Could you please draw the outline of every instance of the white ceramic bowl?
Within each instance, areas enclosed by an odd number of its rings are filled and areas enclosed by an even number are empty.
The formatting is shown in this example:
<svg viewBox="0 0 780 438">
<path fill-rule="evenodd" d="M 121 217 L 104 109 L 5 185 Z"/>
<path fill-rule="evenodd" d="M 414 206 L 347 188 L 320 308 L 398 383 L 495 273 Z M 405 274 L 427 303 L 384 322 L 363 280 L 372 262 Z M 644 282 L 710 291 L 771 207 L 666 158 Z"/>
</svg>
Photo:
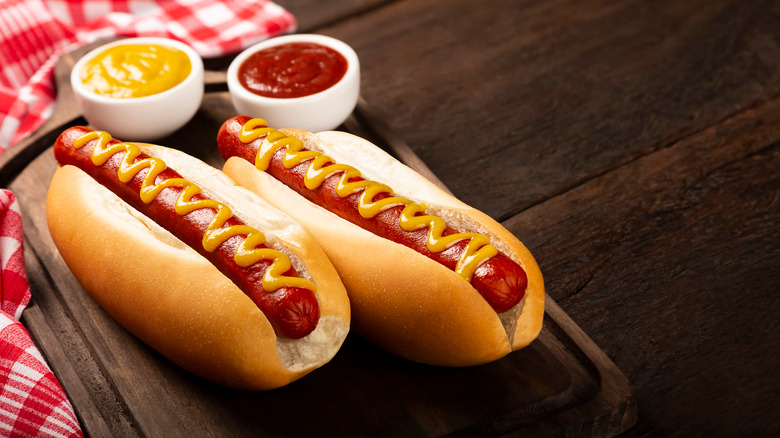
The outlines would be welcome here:
<svg viewBox="0 0 780 438">
<path fill-rule="evenodd" d="M 231 63 L 227 72 L 227 83 L 232 101 L 239 114 L 264 119 L 272 128 L 296 128 L 316 132 L 334 129 L 344 122 L 354 109 L 358 99 L 360 84 L 360 67 L 357 55 L 353 49 L 344 42 L 324 35 L 306 34 L 294 34 L 269 39 L 254 45 L 241 52 Z M 241 85 L 238 75 L 239 68 L 243 62 L 256 52 L 270 47 L 293 42 L 307 42 L 319 44 L 335 50 L 345 57 L 348 63 L 346 73 L 337 83 L 323 91 L 302 97 L 292 98 L 277 98 L 260 96 L 251 92 Z"/>
<path fill-rule="evenodd" d="M 176 40 L 154 37 L 139 37 L 119 40 L 99 47 L 89 52 L 77 61 L 72 70 L 70 80 L 76 99 L 84 117 L 93 128 L 106 131 L 114 137 L 124 141 L 152 141 L 170 134 L 185 125 L 196 113 L 202 101 L 204 90 L 204 70 L 202 58 L 189 46 Z M 176 48 L 187 54 L 192 66 L 189 76 L 183 81 L 172 88 L 156 94 L 134 98 L 116 98 L 99 95 L 87 89 L 81 81 L 80 75 L 85 63 L 110 47 L 130 44 L 157 44 Z"/>
</svg>

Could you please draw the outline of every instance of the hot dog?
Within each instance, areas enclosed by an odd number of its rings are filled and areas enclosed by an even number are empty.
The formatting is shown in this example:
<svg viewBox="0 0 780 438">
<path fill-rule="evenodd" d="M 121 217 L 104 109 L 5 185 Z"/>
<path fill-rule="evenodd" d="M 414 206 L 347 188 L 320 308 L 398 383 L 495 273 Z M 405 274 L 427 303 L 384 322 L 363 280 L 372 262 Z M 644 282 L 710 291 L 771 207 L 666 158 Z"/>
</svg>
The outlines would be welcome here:
<svg viewBox="0 0 780 438">
<path fill-rule="evenodd" d="M 544 291 L 543 279 L 534 258 L 518 239 L 488 216 L 464 204 L 367 141 L 343 132 L 312 133 L 293 129 L 269 129 L 263 120 L 239 116 L 225 122 L 218 133 L 217 144 L 226 163 L 222 171 L 300 221 L 318 240 L 340 274 L 352 301 L 354 330 L 379 345 L 406 358 L 434 365 L 462 366 L 490 362 L 529 344 L 538 334 L 542 326 Z"/>
<path fill-rule="evenodd" d="M 120 142 L 104 132 L 76 126 L 61 133 L 54 146 L 54 155 L 60 165 L 53 178 L 47 200 L 47 218 L 53 241 L 78 280 L 102 307 L 132 333 L 182 367 L 218 383 L 242 389 L 262 390 L 283 386 L 328 362 L 342 345 L 350 324 L 349 302 L 338 275 L 319 246 L 302 226 L 247 190 L 242 189 L 220 171 L 182 152 L 154 145 Z"/>
</svg>

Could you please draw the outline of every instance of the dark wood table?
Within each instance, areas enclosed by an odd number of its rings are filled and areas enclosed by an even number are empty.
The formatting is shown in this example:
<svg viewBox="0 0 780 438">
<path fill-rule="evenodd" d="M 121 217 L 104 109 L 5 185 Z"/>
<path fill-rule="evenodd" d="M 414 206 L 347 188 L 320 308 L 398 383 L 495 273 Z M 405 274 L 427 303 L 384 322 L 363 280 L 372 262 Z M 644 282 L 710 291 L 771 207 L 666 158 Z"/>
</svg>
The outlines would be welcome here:
<svg viewBox="0 0 780 438">
<path fill-rule="evenodd" d="M 549 303 L 543 335 L 533 346 L 491 366 L 460 370 L 421 367 L 387 355 L 352 335 L 334 363 L 281 391 L 255 395 L 225 391 L 186 374 L 126 333 L 84 295 L 47 243 L 41 201 L 54 164 L 43 149 L 51 144 L 42 129 L 28 153 L 12 149 L 2 160 L 5 181 L 18 194 L 25 214 L 26 247 L 34 301 L 24 319 L 70 396 L 88 435 L 190 434 L 296 436 L 302 434 L 377 436 L 491 435 L 642 436 L 780 436 L 780 263 L 780 2 L 723 0 L 655 1 L 478 1 L 458 0 L 350 1 L 278 0 L 299 19 L 299 32 L 321 33 L 342 39 L 356 49 L 362 64 L 361 107 L 343 128 L 371 137 L 432 174 L 461 199 L 501 221 L 533 251 L 545 276 Z M 234 112 L 218 78 L 230 58 L 206 61 L 213 74 L 203 106 L 188 130 L 160 141 L 219 165 L 222 159 L 202 141 Z M 332 420 L 305 428 L 306 415 L 323 410 Z M 76 113 L 58 114 L 48 128 L 78 121 Z M 219 413 L 202 412 L 215 400 L 225 405 Z M 516 380 L 495 382 L 488 377 L 514 375 Z M 335 396 L 329 379 L 337 381 L 344 392 Z M 484 410 L 468 405 L 469 391 Z"/>
</svg>

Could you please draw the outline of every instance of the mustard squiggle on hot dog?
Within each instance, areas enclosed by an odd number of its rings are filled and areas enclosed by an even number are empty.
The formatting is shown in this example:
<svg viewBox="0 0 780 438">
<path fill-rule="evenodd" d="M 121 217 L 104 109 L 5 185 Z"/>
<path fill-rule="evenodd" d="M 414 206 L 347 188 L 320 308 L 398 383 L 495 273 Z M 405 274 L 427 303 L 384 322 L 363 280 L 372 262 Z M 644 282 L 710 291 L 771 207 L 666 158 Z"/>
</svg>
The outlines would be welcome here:
<svg viewBox="0 0 780 438">
<path fill-rule="evenodd" d="M 287 136 L 275 129 L 269 128 L 263 119 L 250 119 L 243 125 L 238 139 L 245 144 L 264 137 L 255 158 L 255 167 L 262 172 L 267 170 L 275 153 L 280 149 L 285 148 L 282 164 L 289 169 L 311 159 L 304 176 L 304 184 L 310 190 L 316 189 L 331 175 L 342 173 L 336 187 L 336 194 L 342 198 L 363 191 L 358 200 L 358 211 L 363 218 L 371 219 L 383 210 L 400 205 L 404 206 L 399 220 L 401 228 L 406 231 L 414 231 L 428 227 L 427 249 L 433 253 L 440 253 L 456 242 L 465 239 L 470 239 L 456 265 L 455 272 L 467 281 L 471 281 L 474 272 L 481 263 L 498 254 L 498 250 L 491 244 L 489 238 L 479 233 L 456 233 L 445 236 L 441 235 L 447 227 L 443 218 L 425 213 L 425 205 L 405 198 L 395 196 L 391 188 L 378 182 L 365 179 L 351 182 L 350 179 L 362 176 L 361 172 L 349 165 L 335 163 L 333 159 L 317 151 L 305 150 L 302 143 L 299 139 Z M 374 198 L 380 193 L 386 193 L 392 196 L 375 201 Z"/>
<path fill-rule="evenodd" d="M 193 196 L 202 194 L 201 188 L 188 180 L 181 178 L 171 178 L 158 183 L 154 183 L 159 174 L 168 168 L 162 159 L 151 157 L 135 161 L 141 152 L 137 144 L 122 142 L 107 146 L 112 139 L 111 135 L 104 131 L 93 131 L 77 138 L 74 142 L 74 148 L 79 149 L 97 138 L 97 143 L 90 158 L 95 166 L 102 166 L 115 153 L 126 152 L 118 168 L 117 175 L 121 182 L 128 183 L 144 168 L 149 169 L 143 179 L 139 194 L 143 202 L 149 204 L 166 187 L 178 187 L 183 189 L 176 201 L 174 209 L 177 214 L 183 216 L 197 209 L 210 208 L 217 211 L 202 239 L 203 248 L 208 252 L 212 252 L 228 239 L 240 235 L 245 236 L 235 251 L 233 258 L 238 266 L 247 267 L 261 260 L 271 260 L 272 262 L 263 275 L 262 286 L 265 291 L 272 292 L 283 287 L 296 287 L 316 291 L 316 287 L 312 281 L 301 278 L 282 275 L 291 268 L 291 262 L 285 254 L 270 248 L 257 248 L 266 242 L 266 236 L 257 229 L 244 225 L 225 226 L 227 220 L 234 216 L 227 205 L 211 199 L 192 200 Z"/>
</svg>

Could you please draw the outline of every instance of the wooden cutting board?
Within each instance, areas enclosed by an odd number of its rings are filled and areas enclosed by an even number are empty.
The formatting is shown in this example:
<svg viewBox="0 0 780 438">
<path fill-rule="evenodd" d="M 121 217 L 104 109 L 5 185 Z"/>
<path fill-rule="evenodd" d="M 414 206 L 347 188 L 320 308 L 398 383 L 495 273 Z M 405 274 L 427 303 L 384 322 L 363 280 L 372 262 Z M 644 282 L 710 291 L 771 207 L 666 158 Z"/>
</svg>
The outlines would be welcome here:
<svg viewBox="0 0 780 438">
<path fill-rule="evenodd" d="M 64 264 L 50 238 L 45 219 L 45 199 L 50 179 L 56 167 L 50 148 L 57 135 L 67 126 L 83 123 L 66 79 L 73 63 L 91 47 L 85 47 L 63 56 L 57 67 L 58 101 L 54 116 L 34 136 L 0 156 L 0 186 L 12 188 L 19 201 L 24 218 L 25 254 L 33 298 L 22 319 L 65 389 L 88 436 L 454 436 L 613 436 L 632 427 L 637 417 L 629 381 L 599 347 L 547 296 L 543 333 L 530 346 L 491 364 L 466 368 L 438 368 L 410 362 L 385 352 L 352 333 L 332 362 L 289 386 L 267 392 L 243 392 L 221 387 L 181 370 L 127 332 L 91 300 Z M 216 149 L 216 132 L 223 122 L 235 114 L 220 71 L 208 71 L 205 101 L 192 121 L 179 132 L 157 142 L 190 153 L 219 168 L 223 163 Z M 342 128 L 370 139 L 434 181 L 439 181 L 400 138 L 373 116 L 367 103 L 361 101 L 355 113 Z M 554 287 L 554 279 L 547 279 L 548 287 Z"/>
</svg>

